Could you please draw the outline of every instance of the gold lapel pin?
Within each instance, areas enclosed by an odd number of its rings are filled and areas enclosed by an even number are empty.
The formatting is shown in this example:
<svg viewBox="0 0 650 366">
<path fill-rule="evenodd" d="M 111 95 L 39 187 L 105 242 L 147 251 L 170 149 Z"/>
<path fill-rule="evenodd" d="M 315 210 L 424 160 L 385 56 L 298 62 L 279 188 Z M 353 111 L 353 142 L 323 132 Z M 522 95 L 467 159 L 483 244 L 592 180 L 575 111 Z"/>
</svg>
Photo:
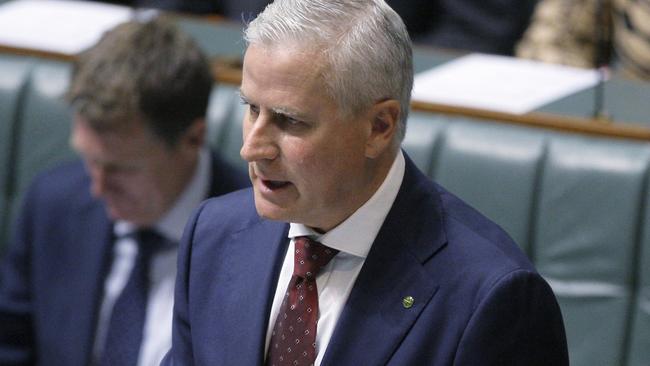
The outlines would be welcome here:
<svg viewBox="0 0 650 366">
<path fill-rule="evenodd" d="M 414 298 L 411 296 L 407 296 L 403 298 L 402 303 L 404 307 L 405 308 L 407 309 L 412 307 L 414 303 Z"/>
</svg>

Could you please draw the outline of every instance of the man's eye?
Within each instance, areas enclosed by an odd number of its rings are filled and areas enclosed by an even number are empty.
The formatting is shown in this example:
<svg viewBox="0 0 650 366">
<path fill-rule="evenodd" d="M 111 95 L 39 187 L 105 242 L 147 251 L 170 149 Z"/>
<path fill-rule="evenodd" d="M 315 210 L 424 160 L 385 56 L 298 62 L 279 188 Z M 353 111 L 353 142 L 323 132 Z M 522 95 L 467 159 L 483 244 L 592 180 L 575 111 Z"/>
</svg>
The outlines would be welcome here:
<svg viewBox="0 0 650 366">
<path fill-rule="evenodd" d="M 286 119 L 286 123 L 293 126 L 297 126 L 303 124 L 304 122 L 293 118 L 287 117 Z"/>
<path fill-rule="evenodd" d="M 126 165 L 111 165 L 113 166 L 108 166 L 107 169 L 110 173 L 114 174 L 118 174 L 122 175 L 127 174 L 131 174 L 136 173 L 138 169 L 134 166 Z"/>
<path fill-rule="evenodd" d="M 309 125 L 305 121 L 287 116 L 280 115 L 277 120 L 280 126 L 286 129 L 290 129 L 296 131 L 304 131 L 308 129 Z"/>
<path fill-rule="evenodd" d="M 259 116 L 260 112 L 259 107 L 252 105 L 248 104 L 248 110 L 246 116 L 247 116 L 246 119 L 252 122 L 257 120 Z"/>
</svg>

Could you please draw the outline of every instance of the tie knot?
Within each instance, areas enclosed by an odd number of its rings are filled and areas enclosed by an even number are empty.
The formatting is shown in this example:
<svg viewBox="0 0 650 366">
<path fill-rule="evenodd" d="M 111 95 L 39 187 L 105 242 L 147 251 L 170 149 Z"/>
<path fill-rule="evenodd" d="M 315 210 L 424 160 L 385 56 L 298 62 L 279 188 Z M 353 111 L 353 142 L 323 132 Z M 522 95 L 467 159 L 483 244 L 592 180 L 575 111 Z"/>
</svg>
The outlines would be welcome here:
<svg viewBox="0 0 650 366">
<path fill-rule="evenodd" d="M 164 248 L 167 244 L 167 240 L 160 234 L 156 231 L 152 229 L 147 228 L 145 229 L 139 229 L 136 233 L 135 238 L 138 243 L 139 251 L 144 258 L 149 257 L 158 251 Z"/>
<path fill-rule="evenodd" d="M 294 264 L 294 274 L 308 280 L 313 280 L 322 268 L 326 266 L 329 262 L 339 251 L 331 248 L 330 248 L 320 243 L 303 236 L 304 237 L 296 237 L 294 240 L 295 247 Z"/>
</svg>

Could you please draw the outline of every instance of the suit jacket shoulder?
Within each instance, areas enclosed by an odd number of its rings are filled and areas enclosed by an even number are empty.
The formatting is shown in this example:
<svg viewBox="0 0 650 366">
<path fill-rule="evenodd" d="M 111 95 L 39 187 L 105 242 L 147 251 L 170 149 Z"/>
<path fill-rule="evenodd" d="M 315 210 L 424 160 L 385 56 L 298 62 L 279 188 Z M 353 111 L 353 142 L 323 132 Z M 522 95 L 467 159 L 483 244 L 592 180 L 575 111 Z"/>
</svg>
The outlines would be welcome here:
<svg viewBox="0 0 650 366">
<path fill-rule="evenodd" d="M 22 210 L 16 222 L 12 243 L 3 260 L 0 278 L 0 315 L 3 325 L 0 329 L 0 363 L 4 365 L 22 365 L 46 362 L 50 365 L 83 365 L 88 363 L 98 301 L 102 290 L 101 275 L 105 270 L 110 246 L 111 226 L 102 203 L 92 198 L 89 189 L 89 180 L 81 161 L 63 164 L 40 174 L 36 177 L 26 193 Z M 22 335 L 16 339 L 15 334 Z"/>
<path fill-rule="evenodd" d="M 39 173 L 33 180 L 25 194 L 25 204 L 29 205 L 33 204 L 38 206 L 39 210 L 47 207 L 58 208 L 62 210 L 67 210 L 70 206 L 82 204 L 91 204 L 94 200 L 89 193 L 90 181 L 82 162 L 79 160 L 72 161 L 63 163 Z"/>
</svg>

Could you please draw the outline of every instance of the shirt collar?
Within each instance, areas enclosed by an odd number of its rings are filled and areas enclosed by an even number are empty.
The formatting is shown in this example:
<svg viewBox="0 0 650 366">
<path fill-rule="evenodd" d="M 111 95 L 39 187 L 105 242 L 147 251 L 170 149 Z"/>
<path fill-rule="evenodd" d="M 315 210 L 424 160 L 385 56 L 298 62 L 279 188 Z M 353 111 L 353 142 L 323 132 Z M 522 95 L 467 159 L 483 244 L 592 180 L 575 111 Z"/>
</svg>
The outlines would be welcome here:
<svg viewBox="0 0 650 366">
<path fill-rule="evenodd" d="M 210 183 L 211 169 L 209 148 L 204 147 L 199 152 L 198 163 L 193 176 L 189 183 L 179 196 L 169 211 L 168 211 L 153 225 L 156 230 L 166 238 L 175 242 L 179 242 L 182 236 L 185 224 L 188 219 L 195 208 L 207 197 Z M 118 238 L 136 230 L 136 226 L 129 222 L 120 220 L 115 223 L 114 232 Z"/>
<path fill-rule="evenodd" d="M 386 177 L 380 186 L 370 199 L 359 208 L 349 217 L 333 229 L 323 234 L 318 233 L 303 224 L 291 223 L 288 237 L 293 238 L 299 236 L 311 236 L 316 240 L 334 249 L 360 257 L 366 257 L 396 197 L 404 177 L 405 161 L 402 151 L 400 149 Z"/>
</svg>

